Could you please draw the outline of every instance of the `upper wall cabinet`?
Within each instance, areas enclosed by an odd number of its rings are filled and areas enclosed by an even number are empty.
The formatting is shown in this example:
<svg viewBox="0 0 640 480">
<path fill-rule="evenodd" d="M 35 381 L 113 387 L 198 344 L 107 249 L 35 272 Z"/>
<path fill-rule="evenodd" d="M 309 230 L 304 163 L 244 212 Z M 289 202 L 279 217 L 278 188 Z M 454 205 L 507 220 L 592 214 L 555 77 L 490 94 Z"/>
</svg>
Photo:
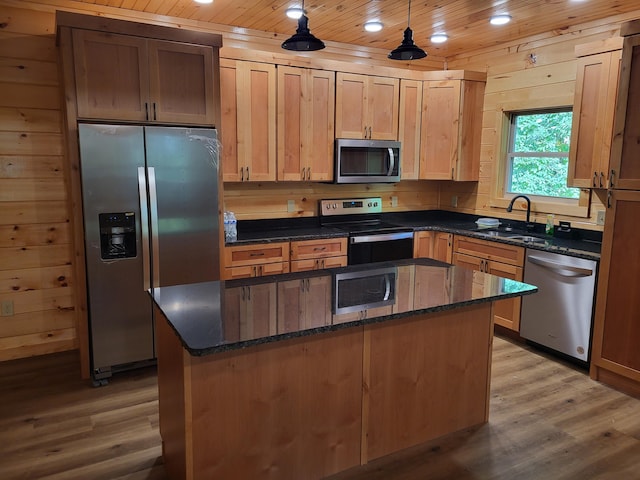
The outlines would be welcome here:
<svg viewBox="0 0 640 480">
<path fill-rule="evenodd" d="M 480 149 L 482 122 L 482 108 L 484 100 L 485 82 L 465 80 L 450 80 L 432 81 L 423 81 L 423 103 L 421 131 L 420 179 L 456 180 L 461 181 L 477 181 L 479 177 Z"/>
<path fill-rule="evenodd" d="M 607 188 L 608 184 L 610 156 L 614 118 L 618 88 L 622 42 L 622 38 L 615 38 L 603 43 L 599 42 L 575 47 L 578 56 L 576 82 L 573 112 L 572 135 L 569 156 L 568 185 L 573 187 L 594 188 Z"/>
<path fill-rule="evenodd" d="M 214 125 L 216 112 L 214 68 L 217 64 L 217 52 L 210 46 L 149 39 L 140 37 L 93 30 L 74 29 L 72 34 L 78 118 L 202 125 Z"/>
<path fill-rule="evenodd" d="M 276 65 L 223 59 L 220 66 L 221 114 L 221 131 L 223 180 L 229 182 L 276 181 Z"/>
<path fill-rule="evenodd" d="M 417 180 L 419 176 L 421 121 L 423 86 L 423 81 L 401 79 L 400 85 L 399 126 L 398 140 L 401 142 L 401 151 L 400 156 L 402 164 L 401 175 L 401 180 Z"/>
<path fill-rule="evenodd" d="M 398 140 L 399 79 L 392 78 L 361 75 L 338 72 L 336 80 L 336 138 L 374 139 L 385 140 Z"/>
<path fill-rule="evenodd" d="M 640 190 L 640 128 L 640 67 L 640 21 L 629 22 L 629 27 L 620 31 L 629 36 L 624 41 L 617 108 L 615 117 L 614 134 L 611 152 L 611 169 L 610 188 Z"/>
<path fill-rule="evenodd" d="M 335 112 L 335 72 L 282 66 L 277 66 L 277 135 L 278 141 L 277 162 L 278 166 L 277 179 L 283 181 L 329 181 L 333 179 L 334 111 Z"/>
</svg>

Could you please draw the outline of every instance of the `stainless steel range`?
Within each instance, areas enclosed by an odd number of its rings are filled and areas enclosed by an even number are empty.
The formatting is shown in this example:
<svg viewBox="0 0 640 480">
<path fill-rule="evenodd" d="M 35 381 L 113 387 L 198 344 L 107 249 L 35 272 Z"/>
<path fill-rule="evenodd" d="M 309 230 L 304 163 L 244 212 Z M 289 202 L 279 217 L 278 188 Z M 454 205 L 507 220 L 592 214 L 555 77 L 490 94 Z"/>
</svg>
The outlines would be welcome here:
<svg viewBox="0 0 640 480">
<path fill-rule="evenodd" d="M 352 265 L 410 258 L 413 258 L 413 233 L 412 229 L 382 221 L 382 199 L 378 197 L 369 197 L 367 198 L 329 199 L 320 201 L 320 220 L 322 226 L 335 228 L 346 232 L 349 238 L 348 253 L 348 264 Z"/>
</svg>

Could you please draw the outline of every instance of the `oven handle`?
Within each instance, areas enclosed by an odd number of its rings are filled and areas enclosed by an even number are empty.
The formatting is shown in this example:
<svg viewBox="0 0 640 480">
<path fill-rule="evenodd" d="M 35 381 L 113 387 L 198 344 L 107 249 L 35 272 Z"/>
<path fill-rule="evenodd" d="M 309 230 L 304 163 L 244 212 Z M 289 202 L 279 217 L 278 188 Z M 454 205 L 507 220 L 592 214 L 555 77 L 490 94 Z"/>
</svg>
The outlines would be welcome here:
<svg viewBox="0 0 640 480">
<path fill-rule="evenodd" d="M 369 243 L 383 241 L 389 241 L 405 239 L 413 238 L 413 232 L 396 232 L 392 233 L 376 234 L 370 235 L 354 236 L 350 237 L 350 244 Z"/>
<path fill-rule="evenodd" d="M 395 166 L 395 157 L 392 148 L 388 148 L 389 158 L 389 168 L 387 174 L 387 176 L 391 176 Z"/>
</svg>

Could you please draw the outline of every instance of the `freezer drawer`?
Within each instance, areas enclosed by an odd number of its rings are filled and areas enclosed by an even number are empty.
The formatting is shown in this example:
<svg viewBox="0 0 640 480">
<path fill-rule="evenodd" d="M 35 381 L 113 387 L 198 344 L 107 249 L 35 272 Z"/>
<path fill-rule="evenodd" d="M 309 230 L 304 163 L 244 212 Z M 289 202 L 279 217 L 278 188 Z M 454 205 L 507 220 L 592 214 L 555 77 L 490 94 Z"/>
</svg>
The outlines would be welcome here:
<svg viewBox="0 0 640 480">
<path fill-rule="evenodd" d="M 520 335 L 529 340 L 585 362 L 589 359 L 597 265 L 596 261 L 559 254 L 527 249 L 524 274 L 524 282 L 538 286 L 538 294 L 523 297 L 520 328 Z"/>
</svg>

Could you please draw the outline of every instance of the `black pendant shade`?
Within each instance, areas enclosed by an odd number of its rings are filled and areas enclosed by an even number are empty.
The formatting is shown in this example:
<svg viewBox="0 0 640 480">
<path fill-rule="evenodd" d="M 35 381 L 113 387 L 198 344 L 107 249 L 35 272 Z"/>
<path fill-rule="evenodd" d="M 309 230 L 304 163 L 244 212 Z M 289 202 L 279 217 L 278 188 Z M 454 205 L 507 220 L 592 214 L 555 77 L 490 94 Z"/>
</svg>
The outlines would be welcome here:
<svg viewBox="0 0 640 480">
<path fill-rule="evenodd" d="M 404 32 L 404 37 L 400 46 L 389 53 L 388 58 L 395 60 L 411 60 L 423 58 L 427 56 L 426 52 L 414 44 L 412 36 L 413 32 L 408 26 Z"/>
<path fill-rule="evenodd" d="M 395 60 L 411 60 L 423 58 L 427 56 L 426 52 L 414 44 L 413 37 L 413 33 L 409 26 L 410 20 L 410 12 L 411 0 L 409 0 L 408 19 L 408 25 L 404 32 L 403 39 L 401 45 L 389 53 L 388 58 Z"/>
<path fill-rule="evenodd" d="M 308 26 L 308 19 L 304 13 L 298 20 L 298 26 L 296 33 L 282 43 L 282 48 L 285 49 L 295 51 L 313 51 L 325 48 L 325 44 L 320 40 L 310 33 Z"/>
</svg>

